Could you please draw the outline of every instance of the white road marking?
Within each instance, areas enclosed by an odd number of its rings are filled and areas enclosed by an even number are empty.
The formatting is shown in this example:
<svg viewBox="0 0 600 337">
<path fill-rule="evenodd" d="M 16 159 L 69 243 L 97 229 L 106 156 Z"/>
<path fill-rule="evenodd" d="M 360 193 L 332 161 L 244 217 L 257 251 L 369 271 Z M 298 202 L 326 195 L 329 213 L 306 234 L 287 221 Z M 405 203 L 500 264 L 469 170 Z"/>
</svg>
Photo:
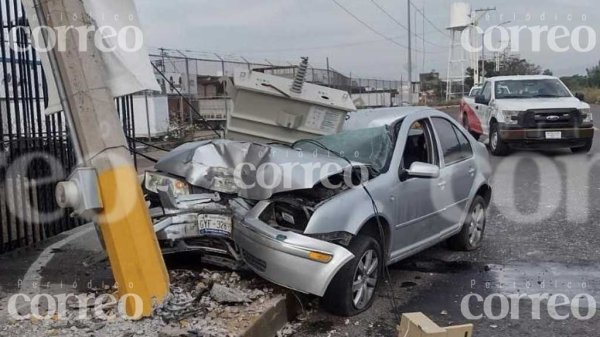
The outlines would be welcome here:
<svg viewBox="0 0 600 337">
<path fill-rule="evenodd" d="M 90 223 L 80 227 L 73 231 L 73 233 L 65 238 L 47 247 L 29 267 L 23 278 L 21 287 L 19 290 L 19 294 L 24 294 L 31 297 L 38 293 L 41 286 L 42 277 L 40 272 L 51 261 L 55 254 L 54 251 L 61 248 L 74 240 L 79 238 L 95 230 L 94 224 Z M 2 302 L 2 309 L 0 309 L 0 322 L 6 319 L 11 319 L 8 315 L 8 302 L 11 296 L 9 296 Z M 28 305 L 22 305 L 17 309 L 18 313 Z"/>
<path fill-rule="evenodd" d="M 46 248 L 39 256 L 35 262 L 33 262 L 24 276 L 21 290 L 24 292 L 29 292 L 40 286 L 40 284 L 42 277 L 40 273 L 43 268 L 51 261 L 55 254 L 54 251 L 61 248 L 70 242 L 87 234 L 94 229 L 94 224 L 88 224 L 81 227 L 74 233 L 62 240 Z"/>
</svg>

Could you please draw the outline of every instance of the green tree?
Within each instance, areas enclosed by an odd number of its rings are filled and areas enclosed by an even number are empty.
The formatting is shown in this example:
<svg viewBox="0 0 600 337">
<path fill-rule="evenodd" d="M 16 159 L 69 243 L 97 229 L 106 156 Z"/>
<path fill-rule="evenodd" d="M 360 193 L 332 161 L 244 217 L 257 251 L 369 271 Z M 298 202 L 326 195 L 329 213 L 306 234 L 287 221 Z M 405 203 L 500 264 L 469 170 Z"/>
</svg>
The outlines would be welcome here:
<svg viewBox="0 0 600 337">
<path fill-rule="evenodd" d="M 594 87 L 600 87 L 600 61 L 599 64 L 590 68 L 587 69 L 587 73 L 588 85 Z"/>
<path fill-rule="evenodd" d="M 542 69 L 540 66 L 530 62 L 517 56 L 505 56 L 500 59 L 499 66 L 498 68 L 495 61 L 488 61 L 484 62 L 485 72 L 485 77 L 488 78 L 498 76 L 527 75 L 537 75 L 542 73 Z M 472 87 L 474 83 L 474 69 L 470 67 L 466 70 L 467 77 L 465 82 L 468 87 Z M 480 74 L 482 68 L 480 62 L 479 66 Z M 550 69 L 546 71 L 551 73 Z"/>
<path fill-rule="evenodd" d="M 574 76 L 569 76 L 561 77 L 561 81 L 572 91 L 577 90 L 584 88 L 588 86 L 588 78 L 587 76 L 579 75 L 572 75 Z"/>
</svg>

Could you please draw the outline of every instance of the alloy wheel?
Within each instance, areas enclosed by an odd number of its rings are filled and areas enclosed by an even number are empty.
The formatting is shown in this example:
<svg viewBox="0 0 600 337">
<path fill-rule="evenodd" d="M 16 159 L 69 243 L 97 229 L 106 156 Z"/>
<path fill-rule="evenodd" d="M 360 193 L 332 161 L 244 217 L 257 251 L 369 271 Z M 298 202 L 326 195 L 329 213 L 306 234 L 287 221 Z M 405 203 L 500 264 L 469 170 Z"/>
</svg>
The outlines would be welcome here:
<svg viewBox="0 0 600 337">
<path fill-rule="evenodd" d="M 497 148 L 498 142 L 498 137 L 499 137 L 497 132 L 495 131 L 494 131 L 491 136 L 491 139 L 490 144 L 491 148 L 495 150 Z"/>
<path fill-rule="evenodd" d="M 365 252 L 358 263 L 355 273 L 352 285 L 352 289 L 353 303 L 357 310 L 361 310 L 367 306 L 374 294 L 378 279 L 379 263 L 376 251 L 371 249 Z"/>
<path fill-rule="evenodd" d="M 471 215 L 471 221 L 469 225 L 469 243 L 473 246 L 477 246 L 480 242 L 483 236 L 483 232 L 485 223 L 485 209 L 482 204 L 477 204 L 473 209 Z"/>
</svg>

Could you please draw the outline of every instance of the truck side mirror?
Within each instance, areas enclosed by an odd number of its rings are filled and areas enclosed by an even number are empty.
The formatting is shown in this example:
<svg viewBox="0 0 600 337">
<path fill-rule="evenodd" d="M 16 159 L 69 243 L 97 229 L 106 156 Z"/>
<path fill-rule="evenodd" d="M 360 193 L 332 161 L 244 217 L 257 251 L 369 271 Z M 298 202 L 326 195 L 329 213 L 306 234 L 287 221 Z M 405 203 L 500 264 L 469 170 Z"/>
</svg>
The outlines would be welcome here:
<svg viewBox="0 0 600 337">
<path fill-rule="evenodd" d="M 485 96 L 481 95 L 477 95 L 476 97 L 475 95 L 475 103 L 479 104 L 483 104 L 486 105 L 490 103 L 488 102 L 490 101 L 486 100 Z"/>
<path fill-rule="evenodd" d="M 582 93 L 575 93 L 575 97 L 581 101 L 584 101 L 585 99 L 585 95 Z"/>
</svg>

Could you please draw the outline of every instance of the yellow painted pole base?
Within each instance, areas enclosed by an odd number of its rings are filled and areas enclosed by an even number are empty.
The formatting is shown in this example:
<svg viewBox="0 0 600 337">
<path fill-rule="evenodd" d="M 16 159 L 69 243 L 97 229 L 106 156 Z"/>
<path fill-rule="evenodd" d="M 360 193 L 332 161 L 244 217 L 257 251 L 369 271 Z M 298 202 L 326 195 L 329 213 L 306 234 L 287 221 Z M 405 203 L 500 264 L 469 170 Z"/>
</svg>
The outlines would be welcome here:
<svg viewBox="0 0 600 337">
<path fill-rule="evenodd" d="M 119 295 L 125 302 L 126 313 L 130 317 L 140 318 L 152 315 L 154 303 L 162 303 L 169 291 L 169 278 L 161 252 L 154 232 L 152 224 L 137 177 L 134 167 L 129 165 L 119 166 L 98 173 L 99 188 L 104 207 L 99 217 L 99 224 L 115 280 L 119 288 Z M 141 298 L 141 308 L 138 306 Z"/>
<path fill-rule="evenodd" d="M 402 315 L 401 323 L 398 329 L 399 333 L 398 337 L 473 337 L 473 325 L 471 324 L 459 326 L 455 326 L 444 328 L 440 327 L 430 319 L 422 313 L 410 313 Z"/>
</svg>

